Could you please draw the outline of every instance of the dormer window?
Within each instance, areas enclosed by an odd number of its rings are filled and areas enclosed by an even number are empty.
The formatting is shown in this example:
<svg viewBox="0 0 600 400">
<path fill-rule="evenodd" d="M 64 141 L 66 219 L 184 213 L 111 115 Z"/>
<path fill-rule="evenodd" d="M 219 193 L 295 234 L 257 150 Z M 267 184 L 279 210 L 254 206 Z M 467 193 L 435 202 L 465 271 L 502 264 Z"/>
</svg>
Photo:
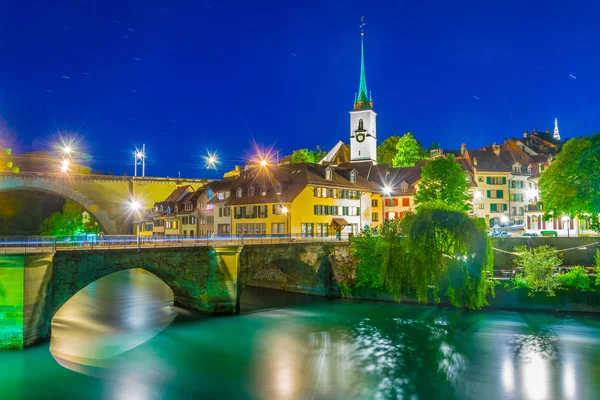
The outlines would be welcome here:
<svg viewBox="0 0 600 400">
<path fill-rule="evenodd" d="M 217 196 L 218 200 L 224 200 L 225 198 L 225 192 L 221 192 L 223 191 L 219 192 L 218 192 Z"/>
<path fill-rule="evenodd" d="M 527 168 L 528 175 L 529 174 L 533 173 L 532 172 L 532 167 L 530 164 Z"/>
<path fill-rule="evenodd" d="M 267 189 L 266 185 L 262 184 L 264 185 L 261 185 L 260 190 L 260 195 L 262 196 L 266 196 L 267 194 Z"/>
<path fill-rule="evenodd" d="M 332 171 L 331 167 L 327 167 L 325 171 L 325 176 L 326 180 L 332 180 L 333 171 Z"/>
<path fill-rule="evenodd" d="M 213 191 L 212 189 L 208 189 L 207 193 L 207 197 L 209 200 L 212 199 L 213 195 Z"/>
<path fill-rule="evenodd" d="M 167 209 L 167 214 L 171 214 L 171 209 L 169 206 Z"/>
<path fill-rule="evenodd" d="M 514 164 L 512 170 L 513 168 L 513 173 L 518 174 L 522 173 L 521 172 L 521 166 L 518 164 Z"/>
<path fill-rule="evenodd" d="M 154 209 L 155 212 L 158 212 L 158 206 L 155 206 Z"/>
<path fill-rule="evenodd" d="M 352 183 L 356 183 L 356 173 L 355 171 L 351 171 L 350 174 L 350 182 Z"/>
<path fill-rule="evenodd" d="M 175 209 L 175 213 L 179 212 L 178 211 L 178 206 L 174 206 L 176 207 L 173 209 Z"/>
<path fill-rule="evenodd" d="M 253 186 L 251 186 L 248 190 L 248 195 L 249 197 L 253 197 L 255 194 L 255 190 Z"/>
<path fill-rule="evenodd" d="M 237 198 L 241 198 L 243 195 L 243 190 L 242 188 L 238 188 L 236 191 L 236 196 Z"/>
<path fill-rule="evenodd" d="M 276 194 L 280 195 L 281 193 L 282 195 L 282 185 L 278 183 L 275 186 L 275 190 Z"/>
<path fill-rule="evenodd" d="M 192 203 L 186 203 L 185 206 L 185 210 L 188 211 L 192 210 L 193 206 Z"/>
<path fill-rule="evenodd" d="M 402 183 L 400 189 L 402 190 L 400 191 L 404 193 L 408 192 L 408 185 L 406 183 Z"/>
<path fill-rule="evenodd" d="M 160 210 L 161 212 L 165 209 L 163 209 L 163 205 L 160 205 Z"/>
</svg>

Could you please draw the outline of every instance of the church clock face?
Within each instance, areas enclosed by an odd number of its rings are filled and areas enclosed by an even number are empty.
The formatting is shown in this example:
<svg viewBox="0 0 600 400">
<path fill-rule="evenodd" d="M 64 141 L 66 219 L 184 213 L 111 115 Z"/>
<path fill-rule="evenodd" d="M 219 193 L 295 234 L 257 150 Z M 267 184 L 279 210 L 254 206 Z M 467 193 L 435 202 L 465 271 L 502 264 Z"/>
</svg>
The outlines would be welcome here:
<svg viewBox="0 0 600 400">
<path fill-rule="evenodd" d="M 363 133 L 357 133 L 356 136 L 356 140 L 360 143 L 362 143 L 365 139 L 365 134 Z"/>
</svg>

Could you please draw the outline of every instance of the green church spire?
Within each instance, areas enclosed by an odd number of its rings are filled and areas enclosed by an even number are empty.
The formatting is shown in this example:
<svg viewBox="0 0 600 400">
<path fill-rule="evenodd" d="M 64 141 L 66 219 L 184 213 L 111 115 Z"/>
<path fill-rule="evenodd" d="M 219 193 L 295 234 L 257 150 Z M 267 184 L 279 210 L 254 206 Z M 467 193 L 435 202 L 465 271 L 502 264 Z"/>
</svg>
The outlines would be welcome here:
<svg viewBox="0 0 600 400">
<path fill-rule="evenodd" d="M 358 97 L 354 104 L 354 109 L 368 109 L 372 108 L 372 100 L 367 89 L 364 58 L 364 17 L 361 17 L 361 23 L 360 27 L 361 31 L 361 60 L 360 81 L 358 95 Z"/>
</svg>

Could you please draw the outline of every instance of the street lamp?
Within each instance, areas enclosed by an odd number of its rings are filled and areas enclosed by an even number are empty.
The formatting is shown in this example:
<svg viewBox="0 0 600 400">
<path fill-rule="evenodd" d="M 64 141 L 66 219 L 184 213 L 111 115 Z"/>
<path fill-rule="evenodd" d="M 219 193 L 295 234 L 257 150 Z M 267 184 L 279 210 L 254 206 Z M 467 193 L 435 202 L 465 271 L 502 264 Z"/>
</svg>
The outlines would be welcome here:
<svg viewBox="0 0 600 400">
<path fill-rule="evenodd" d="M 72 150 L 71 146 L 67 144 L 63 148 L 63 152 L 66 156 L 70 156 L 72 151 Z"/>
<path fill-rule="evenodd" d="M 508 223 L 509 219 L 506 215 L 502 215 L 500 219 L 500 222 L 504 225 L 506 225 Z"/>
<path fill-rule="evenodd" d="M 137 217 L 137 228 L 136 241 L 138 252 L 140 251 L 140 244 L 141 226 L 141 222 L 140 213 L 141 207 L 140 203 L 136 200 L 132 199 L 129 204 L 129 206 L 130 210 L 134 213 L 135 217 L 133 218 Z"/>
<path fill-rule="evenodd" d="M 268 165 L 268 161 L 266 159 L 262 159 L 260 162 L 261 167 L 266 167 Z"/>
<path fill-rule="evenodd" d="M 137 170 L 138 160 L 141 161 L 142 169 L 142 175 L 140 176 L 144 177 L 145 175 L 145 144 L 142 145 L 142 149 L 141 151 L 137 149 L 135 150 L 134 155 L 134 176 L 137 176 Z"/>
<path fill-rule="evenodd" d="M 392 188 L 388 185 L 386 183 L 383 188 L 382 208 L 382 219 L 384 224 L 386 222 L 385 213 L 385 200 L 386 195 L 388 198 L 390 197 L 392 192 Z"/>
<path fill-rule="evenodd" d="M 290 239 L 291 241 L 291 232 L 290 217 L 290 213 L 287 207 L 285 206 L 284 205 L 281 209 L 282 213 L 286 215 L 286 220 L 287 230 L 289 230 Z"/>
</svg>

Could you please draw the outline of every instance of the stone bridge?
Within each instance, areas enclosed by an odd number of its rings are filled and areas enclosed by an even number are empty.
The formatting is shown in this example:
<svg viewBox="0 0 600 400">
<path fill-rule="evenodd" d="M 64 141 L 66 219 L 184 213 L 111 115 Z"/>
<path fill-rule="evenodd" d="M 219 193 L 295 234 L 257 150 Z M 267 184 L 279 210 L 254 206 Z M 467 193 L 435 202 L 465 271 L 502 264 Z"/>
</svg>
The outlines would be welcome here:
<svg viewBox="0 0 600 400">
<path fill-rule="evenodd" d="M 330 295 L 336 291 L 334 276 L 335 256 L 345 257 L 349 251 L 349 244 L 308 243 L 304 244 L 252 245 L 229 247 L 197 247 L 144 249 L 140 252 L 128 249 L 77 251 L 62 251 L 52 254 L 0 255 L 0 348 L 23 348 L 49 338 L 52 318 L 61 307 L 78 292 L 89 284 L 114 272 L 135 268 L 140 268 L 150 272 L 165 282 L 173 290 L 176 306 L 209 313 L 238 313 L 241 293 L 247 285 L 253 285 L 324 296 Z"/>
<path fill-rule="evenodd" d="M 92 216 L 106 234 L 126 234 L 132 232 L 132 216 L 126 206 L 133 197 L 141 204 L 144 209 L 150 208 L 155 202 L 164 200 L 177 186 L 190 185 L 195 189 L 207 183 L 207 179 L 181 179 L 146 177 L 126 177 L 99 175 L 81 175 L 50 173 L 31 173 L 9 174 L 0 172 L 0 191 L 11 190 L 35 190 L 54 194 L 77 203 Z"/>
</svg>

